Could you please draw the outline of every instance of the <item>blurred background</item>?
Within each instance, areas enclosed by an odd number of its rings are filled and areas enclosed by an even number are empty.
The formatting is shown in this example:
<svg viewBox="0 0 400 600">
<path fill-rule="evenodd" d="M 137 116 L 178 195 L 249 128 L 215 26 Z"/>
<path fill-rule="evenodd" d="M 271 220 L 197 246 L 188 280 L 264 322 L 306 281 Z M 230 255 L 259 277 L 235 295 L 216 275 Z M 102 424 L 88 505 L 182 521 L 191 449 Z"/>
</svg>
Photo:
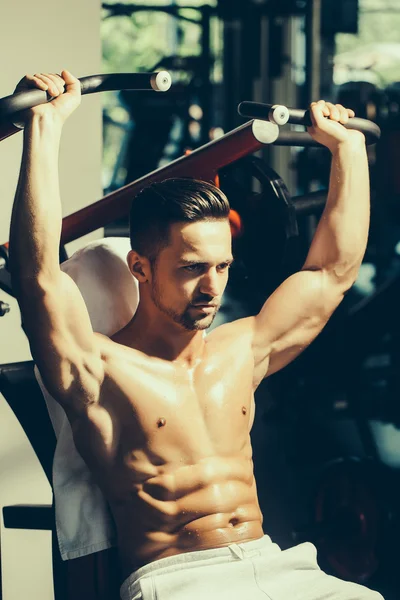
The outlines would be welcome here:
<svg viewBox="0 0 400 600">
<path fill-rule="evenodd" d="M 200 0 L 106 2 L 86 12 L 77 1 L 64 9 L 77 28 L 74 55 L 70 47 L 57 45 L 55 71 L 67 63 L 76 74 L 169 71 L 174 83 L 167 94 L 117 92 L 98 95 L 90 104 L 67 136 L 62 164 L 62 190 L 66 190 L 65 215 L 80 208 L 244 124 L 236 109 L 243 99 L 302 108 L 320 98 L 353 108 L 358 116 L 378 123 L 383 134 L 379 143 L 368 148 L 371 178 L 372 216 L 368 247 L 358 280 L 321 335 L 292 365 L 262 383 L 256 394 L 257 414 L 253 432 L 254 458 L 265 531 L 284 548 L 309 539 L 318 547 L 321 566 L 331 574 L 375 588 L 388 600 L 397 600 L 400 594 L 397 542 L 400 534 L 400 240 L 400 7 L 398 0 L 217 0 L 207 3 Z M 235 260 L 222 309 L 213 326 L 257 312 L 271 291 L 289 274 L 301 266 L 325 203 L 330 164 L 329 152 L 319 148 L 269 146 L 220 170 L 220 183 L 243 222 L 244 234 L 235 240 Z M 10 362 L 30 354 L 23 340 L 10 355 L 9 339 L 19 332 L 18 308 L 4 285 L 0 300 L 12 308 L 0 321 L 0 340 L 0 360 Z M 2 529 L 3 598 L 16 600 L 21 586 L 15 583 L 13 533 Z M 0 503 L 34 501 L 26 487 L 10 500 L 10 440 L 0 436 L 0 483 L 8 492 L 0 492 Z M 10 84 L 31 68 L 39 70 L 25 54 L 7 69 Z M 10 212 L 20 150 L 13 146 L 12 183 L 1 191 Z M 127 218 L 106 224 L 104 236 L 128 236 Z M 46 591 L 37 581 L 37 598 L 52 599 L 48 572 L 42 574 Z M 18 479 L 25 458 L 13 463 L 12 477 Z M 17 424 L 4 404 L 0 409 L 17 433 Z M 37 496 L 47 500 L 51 491 L 43 481 Z M 289 227 L 288 204 L 293 208 L 296 227 Z M 27 31 L 21 44 L 37 44 Z M 44 62 L 44 48 L 34 58 Z M 17 543 L 30 548 L 26 536 Z M 83 139 L 91 147 L 77 148 Z M 2 97 L 13 91 L 1 88 Z M 70 255 L 77 244 L 66 247 Z M 9 238 L 4 224 L 4 241 Z"/>
</svg>

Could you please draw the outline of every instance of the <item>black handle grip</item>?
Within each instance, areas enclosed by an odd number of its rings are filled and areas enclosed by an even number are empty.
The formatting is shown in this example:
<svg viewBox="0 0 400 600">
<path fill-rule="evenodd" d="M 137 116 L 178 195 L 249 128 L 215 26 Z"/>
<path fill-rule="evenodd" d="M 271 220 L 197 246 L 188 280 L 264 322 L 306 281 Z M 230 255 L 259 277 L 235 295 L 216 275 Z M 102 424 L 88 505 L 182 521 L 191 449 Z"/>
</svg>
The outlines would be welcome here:
<svg viewBox="0 0 400 600">
<path fill-rule="evenodd" d="M 238 111 L 241 116 L 248 118 L 273 121 L 280 125 L 287 123 L 302 125 L 306 127 L 311 126 L 311 120 L 309 110 L 288 108 L 284 106 L 267 104 L 255 102 L 245 101 L 238 105 Z M 380 138 L 381 132 L 379 126 L 368 120 L 354 117 L 349 119 L 349 122 L 344 127 L 348 129 L 356 130 L 361 132 L 365 135 L 367 144 L 375 144 Z M 287 135 L 287 142 L 293 139 L 293 145 L 308 145 L 304 136 L 309 134 L 299 133 L 294 131 Z M 296 136 L 303 136 L 297 140 Z M 302 139 L 304 143 L 299 143 Z"/>
<path fill-rule="evenodd" d="M 164 71 L 153 73 L 137 73 L 105 74 L 93 75 L 80 78 L 81 90 L 82 94 L 89 94 L 104 91 L 127 90 L 144 91 L 148 90 L 161 91 L 167 91 L 171 86 L 171 78 L 168 72 Z M 14 94 L 0 99 L 0 122 L 4 123 L 12 121 L 16 113 L 46 103 L 51 100 L 47 92 L 37 89 L 33 89 Z"/>
</svg>

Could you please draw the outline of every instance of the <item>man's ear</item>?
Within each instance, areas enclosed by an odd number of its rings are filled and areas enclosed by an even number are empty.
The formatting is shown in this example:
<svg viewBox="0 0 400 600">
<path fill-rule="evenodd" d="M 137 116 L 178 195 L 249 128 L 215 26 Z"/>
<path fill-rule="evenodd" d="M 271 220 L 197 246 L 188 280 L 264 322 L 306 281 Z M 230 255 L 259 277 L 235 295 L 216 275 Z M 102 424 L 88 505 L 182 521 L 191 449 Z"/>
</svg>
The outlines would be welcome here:
<svg viewBox="0 0 400 600">
<path fill-rule="evenodd" d="M 133 276 L 137 279 L 139 283 L 144 283 L 150 280 L 151 276 L 151 272 L 150 263 L 148 259 L 138 254 L 134 249 L 128 252 L 127 258 L 127 262 L 129 269 Z"/>
</svg>

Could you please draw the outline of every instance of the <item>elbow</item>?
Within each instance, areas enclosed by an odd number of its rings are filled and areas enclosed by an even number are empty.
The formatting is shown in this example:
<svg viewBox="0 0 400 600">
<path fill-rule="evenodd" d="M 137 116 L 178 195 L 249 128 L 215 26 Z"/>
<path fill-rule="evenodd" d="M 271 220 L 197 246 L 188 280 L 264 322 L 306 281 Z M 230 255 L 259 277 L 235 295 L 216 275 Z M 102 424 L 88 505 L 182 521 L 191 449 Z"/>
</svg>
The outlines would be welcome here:
<svg viewBox="0 0 400 600">
<path fill-rule="evenodd" d="M 354 264 L 338 265 L 333 268 L 329 274 L 330 278 L 338 289 L 341 295 L 344 296 L 348 293 L 355 283 L 357 279 L 359 273 L 361 261 Z"/>
<path fill-rule="evenodd" d="M 323 299 L 321 309 L 325 320 L 328 320 L 342 302 L 344 298 L 354 284 L 357 277 L 355 273 L 351 274 L 349 273 L 342 277 L 338 277 L 336 273 L 326 272 L 323 276 L 322 292 L 321 297 Z"/>
<path fill-rule="evenodd" d="M 352 286 L 355 280 L 354 276 L 338 277 L 337 273 L 328 269 L 318 269 L 319 277 L 314 281 L 316 282 L 314 299 L 315 305 L 319 307 L 314 316 L 323 322 L 326 322 L 343 300 L 346 294 Z M 312 324 L 314 327 L 316 324 Z"/>
<path fill-rule="evenodd" d="M 342 298 L 352 288 L 357 279 L 362 261 L 363 255 L 355 260 L 353 259 L 337 261 L 327 265 L 315 267 L 307 267 L 308 270 L 318 271 L 321 275 L 322 288 L 330 290 L 330 294 L 334 289 Z"/>
</svg>

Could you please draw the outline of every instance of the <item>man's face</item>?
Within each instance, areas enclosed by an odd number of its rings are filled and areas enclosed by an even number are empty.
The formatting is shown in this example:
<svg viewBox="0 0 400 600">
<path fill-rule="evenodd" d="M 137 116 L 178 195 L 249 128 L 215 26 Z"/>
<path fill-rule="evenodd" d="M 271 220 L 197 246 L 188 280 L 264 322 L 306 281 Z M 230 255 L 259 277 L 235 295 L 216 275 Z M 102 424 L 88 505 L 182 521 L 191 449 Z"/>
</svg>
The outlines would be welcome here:
<svg viewBox="0 0 400 600">
<path fill-rule="evenodd" d="M 170 226 L 170 244 L 159 253 L 151 282 L 151 298 L 157 308 L 174 321 L 190 331 L 207 329 L 212 323 L 220 306 L 223 293 L 227 284 L 229 267 L 233 260 L 231 248 L 231 233 L 228 219 L 223 220 L 201 221 L 190 223 L 176 223 Z"/>
</svg>

